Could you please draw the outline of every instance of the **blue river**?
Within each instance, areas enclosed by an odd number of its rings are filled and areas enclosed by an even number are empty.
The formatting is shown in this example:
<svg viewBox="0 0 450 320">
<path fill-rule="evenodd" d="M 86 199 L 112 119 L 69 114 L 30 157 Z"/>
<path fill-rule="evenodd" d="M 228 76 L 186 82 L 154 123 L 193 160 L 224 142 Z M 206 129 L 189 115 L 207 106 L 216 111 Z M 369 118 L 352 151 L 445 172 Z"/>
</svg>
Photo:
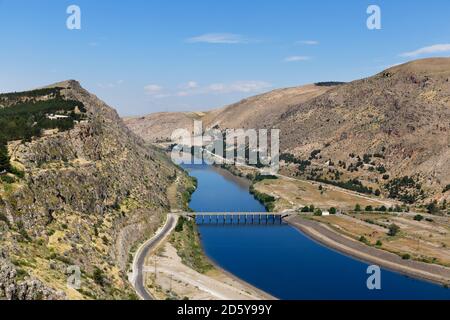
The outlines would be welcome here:
<svg viewBox="0 0 450 320">
<path fill-rule="evenodd" d="M 435 299 L 450 300 L 450 290 L 441 286 L 407 277 L 387 270 L 382 270 L 381 279 L 381 290 L 369 290 L 366 283 L 368 278 L 367 269 L 369 265 L 336 252 L 317 243 L 287 224 L 277 225 L 227 225 L 203 224 L 199 227 L 202 244 L 207 256 L 219 266 L 243 280 L 279 299 L 290 300 L 381 300 L 398 300 L 402 299 L 423 300 Z M 264 208 L 249 192 L 248 182 L 232 175 L 227 171 L 204 165 L 185 167 L 191 175 L 198 179 L 198 188 L 191 198 L 190 207 L 196 212 L 266 212 Z"/>
</svg>

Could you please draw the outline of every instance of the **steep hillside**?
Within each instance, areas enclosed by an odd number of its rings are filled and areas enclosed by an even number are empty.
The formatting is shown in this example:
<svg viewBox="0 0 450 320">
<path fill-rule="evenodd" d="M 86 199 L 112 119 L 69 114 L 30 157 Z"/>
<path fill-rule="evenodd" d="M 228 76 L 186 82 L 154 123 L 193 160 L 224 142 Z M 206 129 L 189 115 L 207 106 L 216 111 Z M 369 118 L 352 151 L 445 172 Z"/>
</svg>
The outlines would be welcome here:
<svg viewBox="0 0 450 320">
<path fill-rule="evenodd" d="M 127 271 L 131 249 L 138 242 L 158 228 L 164 213 L 168 210 L 167 188 L 181 172 L 165 159 L 163 155 L 149 147 L 126 127 L 115 111 L 84 89 L 75 81 L 68 81 L 39 90 L 29 92 L 0 95 L 0 111 L 13 113 L 10 123 L 25 123 L 30 132 L 14 141 L 9 131 L 2 127 L 2 136 L 7 137 L 7 147 L 10 160 L 1 174 L 0 191 L 0 297 L 16 299 L 114 298 L 133 297 L 133 291 L 127 280 Z M 80 290 L 74 290 L 67 287 L 68 270 L 71 266 L 79 267 L 82 275 Z"/>
<path fill-rule="evenodd" d="M 373 77 L 357 81 L 335 88 L 316 98 L 296 106 L 281 116 L 277 124 L 281 130 L 282 149 L 304 160 L 308 159 L 325 166 L 314 178 L 331 178 L 325 170 L 333 170 L 331 175 L 335 176 L 337 170 L 342 175 L 361 178 L 375 187 L 385 188 L 385 194 L 408 202 L 421 201 L 433 197 L 441 201 L 445 196 L 442 192 L 445 186 L 450 183 L 450 105 L 450 58 L 418 60 L 416 61 L 389 69 Z M 403 178 L 401 181 L 392 178 Z"/>
<path fill-rule="evenodd" d="M 225 129 L 229 128 L 236 129 L 245 128 L 243 129 L 258 128 L 273 128 L 277 120 L 284 113 L 289 111 L 292 107 L 310 100 L 330 90 L 333 86 L 306 85 L 306 86 L 275 90 L 270 92 L 246 99 L 234 104 L 207 113 L 203 119 L 205 128 L 217 127 L 221 129 Z"/>
</svg>

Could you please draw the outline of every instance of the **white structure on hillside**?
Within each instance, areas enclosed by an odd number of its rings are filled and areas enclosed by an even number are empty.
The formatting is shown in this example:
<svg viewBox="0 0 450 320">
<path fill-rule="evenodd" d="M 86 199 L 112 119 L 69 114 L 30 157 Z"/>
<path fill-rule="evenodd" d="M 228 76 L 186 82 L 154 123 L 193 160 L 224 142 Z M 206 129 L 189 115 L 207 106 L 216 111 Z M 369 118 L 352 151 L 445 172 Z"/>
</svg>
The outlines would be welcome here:
<svg viewBox="0 0 450 320">
<path fill-rule="evenodd" d="M 62 115 L 58 115 L 50 114 L 51 115 L 47 115 L 47 118 L 51 120 L 53 120 L 66 119 L 70 117 L 68 116 Z"/>
</svg>

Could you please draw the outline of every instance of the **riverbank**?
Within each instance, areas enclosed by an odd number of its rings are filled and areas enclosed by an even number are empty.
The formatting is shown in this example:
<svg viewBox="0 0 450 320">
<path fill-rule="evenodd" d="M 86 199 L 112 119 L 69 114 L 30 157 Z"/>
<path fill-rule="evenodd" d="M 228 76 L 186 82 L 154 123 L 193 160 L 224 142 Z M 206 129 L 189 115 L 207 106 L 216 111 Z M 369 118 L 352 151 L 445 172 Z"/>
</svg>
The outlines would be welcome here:
<svg viewBox="0 0 450 320">
<path fill-rule="evenodd" d="M 148 262 L 145 268 L 147 275 L 147 288 L 156 299 L 163 300 L 173 299 L 176 300 L 271 300 L 275 298 L 255 288 L 234 276 L 214 266 L 205 273 L 201 273 L 185 265 L 173 245 L 167 241 L 158 251 L 156 254 L 148 258 Z"/>
<path fill-rule="evenodd" d="M 327 247 L 367 263 L 376 264 L 386 269 L 406 275 L 415 278 L 432 282 L 439 285 L 450 286 L 450 268 L 445 267 L 433 264 L 429 264 L 417 261 L 403 259 L 398 255 L 363 244 L 336 232 L 327 226 L 318 222 L 309 220 L 299 216 L 295 216 L 285 219 L 289 224 L 314 240 Z"/>
<path fill-rule="evenodd" d="M 287 220 L 291 225 L 323 245 L 344 254 L 368 263 L 375 263 L 387 269 L 415 278 L 450 287 L 450 222 L 448 217 L 441 217 L 411 212 L 404 213 L 360 212 L 352 213 L 356 205 L 375 208 L 379 204 L 377 199 L 362 198 L 360 195 L 333 188 L 327 185 L 292 179 L 281 176 L 276 179 L 268 179 L 254 182 L 251 188 L 256 198 L 264 204 L 264 199 L 270 199 L 270 211 L 297 210 L 309 204 L 326 211 L 332 207 L 349 212 L 348 214 L 336 215 L 325 217 L 312 217 L 309 221 L 296 216 Z M 389 227 L 393 225 L 397 226 L 399 231 L 395 236 L 389 236 Z M 245 177 L 248 172 L 239 174 Z"/>
<path fill-rule="evenodd" d="M 189 300 L 270 300 L 274 298 L 222 269 L 206 256 L 201 245 L 197 226 L 194 221 L 184 218 L 180 218 L 169 237 L 159 244 L 146 258 L 143 270 L 145 274 L 145 285 L 147 290 L 153 298 L 160 300 L 180 300 L 184 299 Z M 197 185 L 195 178 L 179 177 L 168 191 L 172 212 L 183 211 L 189 211 L 189 203 Z M 245 181 L 235 181 L 235 177 L 230 174 L 224 177 L 246 188 Z"/>
</svg>

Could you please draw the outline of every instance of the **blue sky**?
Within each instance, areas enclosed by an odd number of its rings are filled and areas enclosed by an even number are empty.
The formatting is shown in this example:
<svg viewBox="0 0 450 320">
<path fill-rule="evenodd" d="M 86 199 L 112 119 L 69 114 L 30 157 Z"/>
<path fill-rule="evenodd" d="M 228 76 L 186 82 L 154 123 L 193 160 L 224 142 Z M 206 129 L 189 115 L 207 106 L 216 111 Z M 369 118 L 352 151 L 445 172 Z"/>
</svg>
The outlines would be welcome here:
<svg viewBox="0 0 450 320">
<path fill-rule="evenodd" d="M 221 106 L 255 94 L 273 89 L 322 81 L 349 81 L 374 74 L 392 65 L 418 58 L 450 55 L 450 0 L 413 1 L 317 0 L 313 1 L 291 0 L 108 0 L 0 0 L 0 92 L 24 90 L 67 79 L 78 79 L 83 86 L 117 109 L 121 115 L 137 115 L 160 111 L 203 110 Z M 370 30 L 366 27 L 367 7 L 375 3 L 381 8 L 382 30 Z M 67 7 L 74 4 L 81 8 L 81 30 L 66 29 Z"/>
</svg>

